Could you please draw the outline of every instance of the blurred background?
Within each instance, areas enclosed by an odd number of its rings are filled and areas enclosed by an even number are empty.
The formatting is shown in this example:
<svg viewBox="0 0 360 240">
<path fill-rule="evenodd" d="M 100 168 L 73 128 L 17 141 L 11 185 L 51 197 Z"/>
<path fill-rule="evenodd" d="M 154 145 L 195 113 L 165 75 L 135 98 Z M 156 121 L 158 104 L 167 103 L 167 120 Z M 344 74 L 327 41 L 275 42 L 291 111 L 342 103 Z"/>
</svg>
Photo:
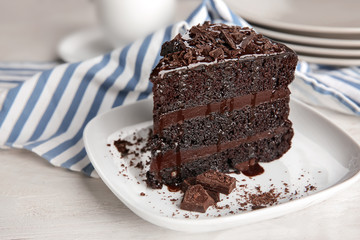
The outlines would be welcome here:
<svg viewBox="0 0 360 240">
<path fill-rule="evenodd" d="M 154 0 L 150 1 L 138 0 L 128 1 L 106 0 L 64 0 L 60 1 L 52 0 L 0 0 L 0 61 L 77 61 L 86 59 L 110 51 L 114 47 L 108 33 L 106 37 L 100 24 L 106 22 L 113 28 L 117 26 L 121 29 L 119 21 L 127 24 L 148 19 L 144 24 L 151 24 L 149 18 L 159 28 L 159 22 L 173 23 L 187 18 L 202 0 Z M 360 66 L 360 18 L 357 12 L 360 5 L 359 0 L 345 0 L 341 1 L 331 0 L 302 1 L 286 0 L 260 1 L 238 0 L 223 0 L 233 11 L 251 23 L 258 32 L 262 33 L 266 36 L 285 43 L 300 55 L 300 59 L 313 63 L 344 66 Z M 124 9 L 125 2 L 129 2 L 134 5 L 132 10 L 127 10 L 122 14 L 113 14 Z M 140 6 L 149 11 L 140 12 Z M 172 14 L 171 20 L 163 14 Z M 144 25 L 140 32 L 150 28 Z M 148 17 L 147 13 L 157 17 Z"/>
<path fill-rule="evenodd" d="M 60 40 L 67 35 L 77 30 L 94 26 L 97 21 L 94 11 L 94 7 L 90 0 L 64 0 L 60 1 L 54 0 L 0 0 L 0 61 L 52 61 L 57 59 L 56 48 Z"/>
<path fill-rule="evenodd" d="M 96 0 L 19 0 L 0 0 L 0 61 L 53 61 L 60 60 L 57 51 L 58 46 L 64 38 L 80 31 L 96 28 L 99 24 L 94 3 Z M 174 21 L 186 18 L 189 13 L 202 1 L 198 0 L 178 0 L 182 4 L 178 4 L 176 12 L 174 16 Z M 109 46 L 100 46 L 103 48 Z"/>
</svg>

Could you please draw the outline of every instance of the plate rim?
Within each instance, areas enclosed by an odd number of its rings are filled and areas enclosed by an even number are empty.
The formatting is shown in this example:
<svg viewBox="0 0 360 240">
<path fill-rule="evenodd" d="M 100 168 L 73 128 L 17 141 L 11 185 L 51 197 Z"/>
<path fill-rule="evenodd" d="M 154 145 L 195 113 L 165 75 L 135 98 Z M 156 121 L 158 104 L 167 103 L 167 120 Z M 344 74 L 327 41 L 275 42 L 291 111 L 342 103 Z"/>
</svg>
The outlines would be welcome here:
<svg viewBox="0 0 360 240">
<path fill-rule="evenodd" d="M 109 114 L 114 114 L 113 111 L 121 111 L 122 108 L 131 107 L 135 104 L 149 104 L 152 99 L 146 99 L 127 105 L 118 107 L 97 116 L 90 121 L 86 126 L 84 130 L 84 142 L 85 148 L 91 162 L 102 180 L 113 193 L 116 196 L 132 211 L 137 215 L 153 224 L 173 230 L 188 232 L 204 232 L 215 231 L 262 221 L 271 219 L 304 209 L 317 203 L 321 202 L 334 195 L 338 192 L 347 188 L 360 179 L 360 169 L 352 176 L 338 184 L 322 190 L 312 195 L 304 196 L 299 199 L 282 203 L 274 206 L 257 210 L 234 215 L 223 216 L 220 218 L 196 219 L 187 219 L 171 218 L 166 216 L 156 215 L 152 214 L 142 207 L 136 207 L 132 204 L 120 193 L 115 189 L 114 184 L 106 175 L 102 168 L 99 165 L 99 161 L 94 158 L 88 136 L 92 125 Z M 360 145 L 349 135 L 345 132 L 312 108 L 301 102 L 293 98 L 290 100 L 315 116 L 319 117 L 333 127 L 339 132 L 346 136 L 356 147 L 360 149 Z M 221 228 L 203 229 L 213 223 L 220 224 L 226 224 L 226 226 Z M 197 226 L 197 229 L 188 230 L 183 228 L 194 224 L 195 222 Z M 244 219 L 248 220 L 244 223 L 239 220 L 244 220 Z"/>
<path fill-rule="evenodd" d="M 283 42 L 283 43 L 296 52 L 300 54 L 302 53 L 304 54 L 308 54 L 324 57 L 338 57 L 345 58 L 347 57 L 352 58 L 356 57 L 360 58 L 360 49 L 347 49 L 331 48 L 323 47 L 309 46 L 292 43 L 287 42 Z"/>
<path fill-rule="evenodd" d="M 352 39 L 342 39 L 330 38 L 312 37 L 293 33 L 277 31 L 272 29 L 269 29 L 255 25 L 253 27 L 260 33 L 261 33 L 271 38 L 272 38 L 293 43 L 316 46 L 337 47 L 341 47 L 345 49 L 357 48 L 357 50 L 360 46 L 360 40 Z"/>
<path fill-rule="evenodd" d="M 281 29 L 282 30 L 301 33 L 301 32 L 306 33 L 328 34 L 339 35 L 337 36 L 350 35 L 355 35 L 360 34 L 360 28 L 350 27 L 334 27 L 316 26 L 297 24 L 292 24 L 279 21 L 267 18 L 263 18 L 263 20 L 259 20 L 258 18 L 254 18 L 253 16 L 244 14 L 245 13 L 239 13 L 239 15 L 245 19 L 245 20 L 256 24 L 261 25 L 268 27 Z"/>
<path fill-rule="evenodd" d="M 239 5 L 234 4 L 235 1 L 228 0 L 227 2 L 234 10 L 236 12 L 243 18 L 248 21 L 257 24 L 269 27 L 277 28 L 285 30 L 290 31 L 313 33 L 333 34 L 340 35 L 338 36 L 345 35 L 356 34 L 360 34 L 360 27 L 332 27 L 316 25 L 310 25 L 294 23 L 289 23 L 274 19 L 258 16 L 249 12 L 243 10 L 247 8 L 243 4 Z M 239 3 L 245 3 L 248 1 L 242 1 Z M 258 5 L 262 5 L 259 2 Z"/>
<path fill-rule="evenodd" d="M 327 57 L 320 56 L 316 56 L 304 55 L 300 53 L 299 52 L 298 56 L 300 60 L 305 61 L 311 63 L 321 64 L 326 65 L 349 67 L 350 66 L 360 66 L 360 59 L 350 58 Z"/>
</svg>

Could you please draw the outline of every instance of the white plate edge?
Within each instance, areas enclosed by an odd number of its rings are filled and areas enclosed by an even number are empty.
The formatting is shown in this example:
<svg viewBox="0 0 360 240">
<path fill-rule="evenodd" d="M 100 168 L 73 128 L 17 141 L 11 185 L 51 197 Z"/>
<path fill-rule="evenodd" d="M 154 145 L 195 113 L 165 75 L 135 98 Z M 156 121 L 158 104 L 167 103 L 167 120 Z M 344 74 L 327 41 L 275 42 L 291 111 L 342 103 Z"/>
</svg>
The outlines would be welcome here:
<svg viewBox="0 0 360 240">
<path fill-rule="evenodd" d="M 300 60 L 305 61 L 311 63 L 321 64 L 325 65 L 340 66 L 344 67 L 355 66 L 359 66 L 360 64 L 360 59 L 343 58 L 331 57 L 313 56 L 303 55 L 300 53 L 299 52 L 298 56 Z"/>
<path fill-rule="evenodd" d="M 257 24 L 280 29 L 291 31 L 312 33 L 335 34 L 340 35 L 360 34 L 360 27 L 334 27 L 314 25 L 310 25 L 294 23 L 289 23 L 267 17 L 262 17 L 252 13 L 253 12 L 246 11 L 246 5 L 243 5 L 244 1 L 240 1 L 241 5 L 237 3 L 239 5 L 235 5 L 234 1 L 227 1 L 227 3 L 232 10 L 247 21 Z"/>
<path fill-rule="evenodd" d="M 315 45 L 319 46 L 334 47 L 343 47 L 344 49 L 348 49 L 352 47 L 358 49 L 360 46 L 360 40 L 348 39 L 325 38 L 317 37 L 313 37 L 301 35 L 296 34 L 292 33 L 277 31 L 272 29 L 268 29 L 258 26 L 254 25 L 253 28 L 257 30 L 258 32 L 263 34 L 271 38 L 276 38 L 274 39 L 300 44 Z"/>
</svg>

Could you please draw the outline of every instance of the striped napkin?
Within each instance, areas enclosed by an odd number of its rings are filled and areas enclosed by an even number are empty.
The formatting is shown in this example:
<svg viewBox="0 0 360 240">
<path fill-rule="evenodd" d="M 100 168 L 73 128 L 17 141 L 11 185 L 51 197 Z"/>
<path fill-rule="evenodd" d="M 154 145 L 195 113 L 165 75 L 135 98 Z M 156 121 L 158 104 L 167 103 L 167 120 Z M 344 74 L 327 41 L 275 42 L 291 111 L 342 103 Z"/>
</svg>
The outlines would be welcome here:
<svg viewBox="0 0 360 240">
<path fill-rule="evenodd" d="M 148 80 L 151 71 L 158 62 L 160 58 L 159 54 L 162 43 L 169 40 L 179 33 L 184 31 L 191 26 L 208 21 L 248 26 L 249 24 L 234 14 L 222 0 L 204 0 L 193 12 L 186 21 L 180 22 L 158 31 L 129 45 L 98 57 L 81 62 L 57 65 L 55 68 L 55 63 L 0 63 L 0 148 L 23 148 L 34 152 L 56 166 L 83 172 L 87 175 L 97 177 L 96 173 L 86 154 L 82 138 L 83 131 L 87 123 L 94 117 L 115 107 L 151 97 L 152 84 Z M 300 63 L 297 70 L 298 82 L 303 82 L 305 86 L 310 86 L 314 92 L 331 97 L 356 114 L 360 114 L 360 69 L 356 67 L 340 69 Z"/>
<path fill-rule="evenodd" d="M 356 66 L 352 67 L 338 67 L 308 63 L 300 60 L 296 70 L 296 79 L 291 86 L 293 96 L 305 102 L 310 104 L 328 108 L 350 114 L 355 114 L 360 116 L 360 67 Z"/>
</svg>

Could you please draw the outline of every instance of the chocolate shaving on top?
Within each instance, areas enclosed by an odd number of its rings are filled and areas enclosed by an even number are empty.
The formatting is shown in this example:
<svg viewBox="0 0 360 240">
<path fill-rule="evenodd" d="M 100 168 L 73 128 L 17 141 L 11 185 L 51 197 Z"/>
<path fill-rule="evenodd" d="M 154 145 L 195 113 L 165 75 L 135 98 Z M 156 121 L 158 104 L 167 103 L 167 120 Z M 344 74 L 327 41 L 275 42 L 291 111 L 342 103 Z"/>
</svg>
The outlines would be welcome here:
<svg viewBox="0 0 360 240">
<path fill-rule="evenodd" d="M 189 65 L 193 63 L 202 62 L 212 62 L 216 60 L 231 59 L 238 58 L 245 55 L 256 54 L 270 54 L 284 52 L 284 46 L 275 43 L 266 38 L 247 27 L 243 28 L 236 26 L 230 26 L 223 24 L 211 24 L 210 22 L 206 22 L 202 25 L 194 26 L 183 35 L 178 34 L 174 39 L 163 44 L 160 55 L 163 56 L 159 63 L 160 70 L 166 70 Z"/>
</svg>

